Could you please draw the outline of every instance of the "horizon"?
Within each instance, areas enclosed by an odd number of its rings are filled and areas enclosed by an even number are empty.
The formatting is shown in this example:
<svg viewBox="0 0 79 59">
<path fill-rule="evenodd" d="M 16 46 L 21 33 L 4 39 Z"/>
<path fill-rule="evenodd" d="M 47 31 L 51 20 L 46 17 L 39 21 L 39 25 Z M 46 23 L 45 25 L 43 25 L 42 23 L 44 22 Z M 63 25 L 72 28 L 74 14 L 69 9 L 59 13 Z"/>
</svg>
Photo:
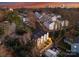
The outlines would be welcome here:
<svg viewBox="0 0 79 59">
<path fill-rule="evenodd" d="M 62 7 L 63 4 L 65 7 L 72 8 L 79 8 L 79 2 L 0 2 L 0 8 L 23 8 L 21 7 L 28 8 L 45 8 L 46 6 L 57 7 Z"/>
</svg>

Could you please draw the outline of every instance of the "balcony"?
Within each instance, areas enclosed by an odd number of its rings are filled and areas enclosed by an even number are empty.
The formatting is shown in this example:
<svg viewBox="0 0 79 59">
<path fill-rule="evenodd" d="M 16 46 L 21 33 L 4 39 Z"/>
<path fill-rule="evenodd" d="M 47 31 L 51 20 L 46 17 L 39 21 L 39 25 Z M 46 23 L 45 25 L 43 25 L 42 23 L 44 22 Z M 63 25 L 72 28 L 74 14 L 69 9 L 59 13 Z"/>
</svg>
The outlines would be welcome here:
<svg viewBox="0 0 79 59">
<path fill-rule="evenodd" d="M 53 44 L 52 40 L 50 39 L 52 38 L 48 38 L 45 42 L 41 43 L 38 47 L 38 49 L 40 52 L 41 53 L 42 53 L 46 50 L 50 48 Z"/>
</svg>

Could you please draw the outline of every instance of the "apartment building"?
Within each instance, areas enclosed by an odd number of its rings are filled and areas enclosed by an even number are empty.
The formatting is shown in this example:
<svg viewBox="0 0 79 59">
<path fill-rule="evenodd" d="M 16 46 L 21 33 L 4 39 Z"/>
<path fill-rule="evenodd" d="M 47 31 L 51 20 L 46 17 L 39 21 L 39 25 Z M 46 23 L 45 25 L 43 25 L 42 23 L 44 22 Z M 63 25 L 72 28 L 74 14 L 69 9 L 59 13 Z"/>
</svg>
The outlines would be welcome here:
<svg viewBox="0 0 79 59">
<path fill-rule="evenodd" d="M 44 50 L 45 50 L 49 48 L 51 48 L 49 47 L 53 44 L 51 38 L 49 37 L 49 33 L 48 32 L 44 32 L 38 29 L 37 30 L 36 29 L 34 33 L 33 31 L 33 34 L 32 39 L 36 40 L 36 46 L 35 46 L 38 50 L 41 54 Z"/>
<path fill-rule="evenodd" d="M 62 16 L 61 18 L 61 15 L 56 15 L 52 13 L 53 14 L 48 14 L 48 15 L 44 13 L 42 14 L 41 14 L 37 12 L 35 13 L 36 17 L 40 20 L 37 20 L 41 22 L 40 23 L 42 22 L 45 27 L 50 30 L 60 30 L 64 27 L 67 27 L 69 25 L 69 21 L 67 20 L 61 20 Z M 39 15 L 40 15 L 40 16 L 39 17 Z M 59 21 L 59 19 L 60 19 L 60 20 Z"/>
</svg>

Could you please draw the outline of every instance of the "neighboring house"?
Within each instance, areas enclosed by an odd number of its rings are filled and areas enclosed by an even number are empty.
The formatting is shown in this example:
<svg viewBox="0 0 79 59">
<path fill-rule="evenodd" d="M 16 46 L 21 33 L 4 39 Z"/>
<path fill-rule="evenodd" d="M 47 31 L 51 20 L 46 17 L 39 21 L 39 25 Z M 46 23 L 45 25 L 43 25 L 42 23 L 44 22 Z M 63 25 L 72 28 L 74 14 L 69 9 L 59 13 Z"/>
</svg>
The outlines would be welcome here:
<svg viewBox="0 0 79 59">
<path fill-rule="evenodd" d="M 40 19 L 41 18 L 41 14 L 40 14 L 37 12 L 35 12 L 36 17 Z"/>
<path fill-rule="evenodd" d="M 74 42 L 71 46 L 71 51 L 77 53 L 79 53 L 79 36 L 77 37 L 76 37 Z"/>
<path fill-rule="evenodd" d="M 31 21 L 26 15 L 25 17 L 20 15 L 19 15 L 24 24 L 27 25 L 31 27 L 33 27 L 31 22 L 29 21 Z"/>
<path fill-rule="evenodd" d="M 71 44 L 71 52 L 75 53 L 79 53 L 79 37 L 76 37 L 74 40 L 74 42 L 72 44 L 69 40 L 69 38 L 65 38 L 64 41 L 64 42 L 69 44 L 70 46 Z"/>
<path fill-rule="evenodd" d="M 49 49 L 44 52 L 46 53 L 44 53 L 46 57 L 57 57 L 57 56 L 59 53 L 59 51 L 55 49 L 51 50 L 52 49 Z"/>
<path fill-rule="evenodd" d="M 79 43 L 73 43 L 71 46 L 71 51 L 77 53 L 79 53 Z"/>
</svg>

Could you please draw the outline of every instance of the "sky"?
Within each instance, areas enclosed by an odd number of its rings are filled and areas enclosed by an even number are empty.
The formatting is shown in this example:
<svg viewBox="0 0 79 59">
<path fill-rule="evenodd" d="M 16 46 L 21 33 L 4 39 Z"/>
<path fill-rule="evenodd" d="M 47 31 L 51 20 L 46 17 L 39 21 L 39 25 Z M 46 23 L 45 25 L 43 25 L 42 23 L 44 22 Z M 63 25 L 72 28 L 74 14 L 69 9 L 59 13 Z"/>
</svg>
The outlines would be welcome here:
<svg viewBox="0 0 79 59">
<path fill-rule="evenodd" d="M 0 4 L 14 4 L 19 2 L 0 2 Z M 68 2 L 66 3 L 70 3 L 72 2 Z M 79 2 L 75 2 L 78 3 L 79 3 Z M 26 3 L 29 4 L 31 3 Z M 74 3 L 73 1 L 72 3 Z M 32 1 L 32 3 L 33 3 L 33 2 Z"/>
<path fill-rule="evenodd" d="M 53 2 L 55 3 L 51 2 L 52 3 L 48 2 L 38 2 L 40 3 L 34 2 L 29 2 L 31 3 L 25 2 L 0 2 L 0 7 L 3 8 L 4 7 L 5 8 L 6 7 L 11 8 L 15 8 L 26 7 L 24 8 L 31 7 L 29 8 L 38 7 L 36 8 L 42 7 L 40 8 L 44 7 L 43 8 L 49 5 L 54 7 L 55 6 L 61 6 L 63 4 L 67 7 L 79 7 L 79 2 L 73 3 L 75 2 L 69 3 L 71 2 L 60 2 L 62 3 L 58 2 Z M 9 4 L 10 4 L 10 5 L 9 6 Z"/>
<path fill-rule="evenodd" d="M 0 2 L 0 4 L 15 4 L 17 2 Z"/>
</svg>

